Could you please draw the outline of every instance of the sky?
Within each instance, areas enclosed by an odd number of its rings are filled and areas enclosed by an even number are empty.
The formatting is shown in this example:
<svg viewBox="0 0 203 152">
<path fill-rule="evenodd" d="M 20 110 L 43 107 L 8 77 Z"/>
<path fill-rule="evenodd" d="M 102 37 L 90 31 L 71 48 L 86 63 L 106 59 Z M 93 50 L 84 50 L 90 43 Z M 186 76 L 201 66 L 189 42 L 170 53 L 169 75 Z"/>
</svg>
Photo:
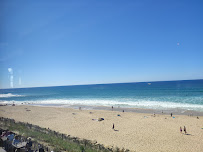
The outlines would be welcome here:
<svg viewBox="0 0 203 152">
<path fill-rule="evenodd" d="M 203 79 L 203 0 L 197 0 L 126 0 L 61 0 L 37 0 L 33 1 L 29 0 L 0 0 L 0 88 L 9 88 L 51 86 L 111 83 L 134 82 L 154 81 L 177 80 Z"/>
</svg>

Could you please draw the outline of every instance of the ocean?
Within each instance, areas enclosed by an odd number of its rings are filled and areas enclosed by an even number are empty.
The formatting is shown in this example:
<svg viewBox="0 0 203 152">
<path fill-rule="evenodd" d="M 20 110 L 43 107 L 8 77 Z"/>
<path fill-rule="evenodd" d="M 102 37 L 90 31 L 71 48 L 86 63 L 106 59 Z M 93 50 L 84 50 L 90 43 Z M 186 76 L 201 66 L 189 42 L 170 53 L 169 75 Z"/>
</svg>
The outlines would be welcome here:
<svg viewBox="0 0 203 152">
<path fill-rule="evenodd" d="M 72 106 L 76 105 L 87 106 L 107 106 L 109 107 L 114 106 L 128 108 L 158 109 L 160 110 L 175 109 L 179 109 L 199 111 L 203 112 L 203 80 L 184 80 L 182 81 L 170 81 L 148 82 L 127 83 L 107 84 L 86 85 L 64 86 L 47 87 L 25 88 L 0 89 L 0 104 L 13 104 L 11 103 L 20 104 L 49 105 Z"/>
</svg>

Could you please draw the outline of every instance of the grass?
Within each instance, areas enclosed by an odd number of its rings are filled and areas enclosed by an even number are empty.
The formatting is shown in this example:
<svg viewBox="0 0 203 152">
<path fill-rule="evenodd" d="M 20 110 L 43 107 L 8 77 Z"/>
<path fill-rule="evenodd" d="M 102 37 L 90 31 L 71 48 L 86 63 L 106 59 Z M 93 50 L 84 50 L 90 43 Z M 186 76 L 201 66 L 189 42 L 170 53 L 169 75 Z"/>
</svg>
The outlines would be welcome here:
<svg viewBox="0 0 203 152">
<path fill-rule="evenodd" d="M 26 137 L 31 137 L 37 140 L 45 142 L 49 144 L 54 147 L 55 147 L 55 150 L 59 150 L 74 152 L 79 152 L 83 151 L 81 149 L 86 150 L 84 151 L 90 152 L 97 151 L 89 147 L 84 148 L 83 146 L 73 142 L 64 140 L 63 139 L 58 137 L 53 134 L 47 133 L 49 134 L 41 132 L 30 129 L 29 129 L 21 124 L 18 124 L 16 123 L 9 126 L 9 130 L 13 131 L 17 131 L 21 134 Z"/>
</svg>

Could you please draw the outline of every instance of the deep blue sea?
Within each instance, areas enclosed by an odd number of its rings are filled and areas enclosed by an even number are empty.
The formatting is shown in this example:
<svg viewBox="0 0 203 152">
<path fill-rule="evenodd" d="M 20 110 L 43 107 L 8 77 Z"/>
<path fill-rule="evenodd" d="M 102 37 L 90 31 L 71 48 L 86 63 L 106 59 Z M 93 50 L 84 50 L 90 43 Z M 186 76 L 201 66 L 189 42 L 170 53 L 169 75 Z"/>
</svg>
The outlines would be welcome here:
<svg viewBox="0 0 203 152">
<path fill-rule="evenodd" d="M 15 104 L 29 103 L 47 105 L 61 104 L 62 105 L 74 105 L 97 106 L 118 106 L 127 108 L 131 108 L 160 109 L 171 109 L 176 108 L 199 111 L 203 111 L 203 80 L 186 80 L 182 81 L 171 81 L 149 82 L 128 83 L 108 84 L 86 85 L 66 86 L 48 87 L 28 88 L 6 89 L 0 89 L 0 103 L 11 103 L 15 102 Z"/>
</svg>

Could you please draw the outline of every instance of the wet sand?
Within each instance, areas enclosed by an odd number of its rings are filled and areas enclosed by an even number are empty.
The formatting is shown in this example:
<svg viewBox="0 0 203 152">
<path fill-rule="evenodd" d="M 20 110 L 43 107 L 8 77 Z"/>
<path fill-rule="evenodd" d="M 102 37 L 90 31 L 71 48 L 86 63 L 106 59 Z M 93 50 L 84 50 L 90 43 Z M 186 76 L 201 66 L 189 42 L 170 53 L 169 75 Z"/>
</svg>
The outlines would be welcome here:
<svg viewBox="0 0 203 152">
<path fill-rule="evenodd" d="M 176 118 L 171 117 L 168 112 L 161 113 L 153 115 L 154 110 L 150 110 L 146 113 L 142 110 L 135 109 L 135 112 L 122 112 L 122 109 L 116 108 L 111 112 L 111 108 L 104 110 L 82 110 L 77 109 L 58 107 L 45 107 L 26 105 L 20 106 L 0 106 L 0 116 L 14 119 L 17 121 L 21 121 L 30 123 L 54 130 L 69 135 L 87 139 L 103 144 L 107 147 L 112 147 L 111 146 L 130 149 L 131 151 L 148 152 L 148 151 L 155 152 L 161 151 L 164 152 L 202 152 L 203 150 L 203 127 L 203 116 L 199 116 L 198 120 L 196 115 L 201 115 L 200 113 L 196 113 L 190 111 L 187 113 L 181 113 L 186 115 L 172 115 Z M 181 125 L 182 129 L 186 125 L 187 133 L 188 134 L 180 133 L 179 129 Z M 98 118 L 104 118 L 104 121 L 97 121 Z M 115 126 L 115 130 L 112 130 L 113 122 Z M 194 116 L 187 116 L 192 112 Z M 134 111 L 132 110 L 126 109 L 125 111 Z"/>
</svg>

